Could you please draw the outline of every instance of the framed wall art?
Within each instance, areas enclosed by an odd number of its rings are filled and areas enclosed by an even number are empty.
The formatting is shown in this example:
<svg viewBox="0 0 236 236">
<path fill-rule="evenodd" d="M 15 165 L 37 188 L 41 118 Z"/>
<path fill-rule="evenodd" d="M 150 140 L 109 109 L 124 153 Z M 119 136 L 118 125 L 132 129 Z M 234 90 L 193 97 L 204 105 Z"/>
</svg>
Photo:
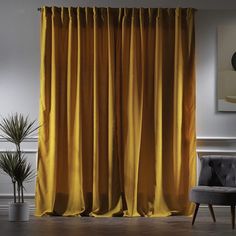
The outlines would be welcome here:
<svg viewBox="0 0 236 236">
<path fill-rule="evenodd" d="M 236 26 L 218 26 L 218 64 L 217 68 L 218 72 L 218 90 L 217 94 L 218 104 L 218 111 L 236 111 Z"/>
</svg>

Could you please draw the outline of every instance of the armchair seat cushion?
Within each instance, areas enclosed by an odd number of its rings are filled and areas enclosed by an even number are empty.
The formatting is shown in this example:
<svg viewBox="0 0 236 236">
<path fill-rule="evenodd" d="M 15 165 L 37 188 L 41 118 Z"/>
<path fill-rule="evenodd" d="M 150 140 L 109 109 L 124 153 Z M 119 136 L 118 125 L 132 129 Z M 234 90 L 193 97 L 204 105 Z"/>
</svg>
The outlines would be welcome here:
<svg viewBox="0 0 236 236">
<path fill-rule="evenodd" d="M 190 193 L 190 199 L 192 202 L 205 204 L 218 205 L 235 205 L 236 203 L 236 188 L 234 187 L 230 187 L 212 186 L 197 186 L 193 188 L 192 189 Z"/>
</svg>

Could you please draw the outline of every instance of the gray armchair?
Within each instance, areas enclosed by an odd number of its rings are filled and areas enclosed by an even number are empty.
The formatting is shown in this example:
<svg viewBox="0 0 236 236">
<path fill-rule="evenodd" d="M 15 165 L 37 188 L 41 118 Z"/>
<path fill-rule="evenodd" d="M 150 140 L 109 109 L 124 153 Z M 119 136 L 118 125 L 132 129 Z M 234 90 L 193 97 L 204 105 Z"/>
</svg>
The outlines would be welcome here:
<svg viewBox="0 0 236 236">
<path fill-rule="evenodd" d="M 194 224 L 198 210 L 200 204 L 207 204 L 214 222 L 216 221 L 215 216 L 212 205 L 225 205 L 231 206 L 232 227 L 234 230 L 235 224 L 235 216 L 236 194 L 236 157 L 231 156 L 213 155 L 208 155 L 200 158 L 201 168 L 198 185 L 191 190 L 190 195 L 190 200 L 195 203 L 195 209 L 192 221 L 192 225 Z"/>
</svg>

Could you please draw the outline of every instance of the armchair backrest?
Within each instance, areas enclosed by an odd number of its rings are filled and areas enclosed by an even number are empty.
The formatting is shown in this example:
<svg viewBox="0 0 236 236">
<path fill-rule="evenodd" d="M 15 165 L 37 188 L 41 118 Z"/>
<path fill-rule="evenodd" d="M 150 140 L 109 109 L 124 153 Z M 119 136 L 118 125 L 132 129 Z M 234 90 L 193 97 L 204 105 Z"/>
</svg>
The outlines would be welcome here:
<svg viewBox="0 0 236 236">
<path fill-rule="evenodd" d="M 221 186 L 232 187 L 236 187 L 236 156 L 216 155 L 208 155 L 206 156 L 202 156 L 200 159 L 201 164 L 201 168 L 199 178 L 198 185 L 209 186 Z"/>
</svg>

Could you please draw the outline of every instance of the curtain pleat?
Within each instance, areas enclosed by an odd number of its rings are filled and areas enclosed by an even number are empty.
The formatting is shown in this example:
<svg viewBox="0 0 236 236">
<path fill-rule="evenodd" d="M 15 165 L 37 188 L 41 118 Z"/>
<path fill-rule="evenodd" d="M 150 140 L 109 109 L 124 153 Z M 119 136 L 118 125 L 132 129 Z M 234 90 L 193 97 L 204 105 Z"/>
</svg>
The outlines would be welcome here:
<svg viewBox="0 0 236 236">
<path fill-rule="evenodd" d="M 38 164 L 36 191 L 36 215 L 40 216 L 48 214 L 69 216 L 78 215 L 105 216 L 167 216 L 173 214 L 191 215 L 193 209 L 188 199 L 188 191 L 195 183 L 196 174 L 195 165 L 196 154 L 195 127 L 195 53 L 194 30 L 194 9 L 167 9 L 121 8 L 117 9 L 107 8 L 70 8 L 42 7 L 41 20 L 40 122 Z"/>
</svg>

